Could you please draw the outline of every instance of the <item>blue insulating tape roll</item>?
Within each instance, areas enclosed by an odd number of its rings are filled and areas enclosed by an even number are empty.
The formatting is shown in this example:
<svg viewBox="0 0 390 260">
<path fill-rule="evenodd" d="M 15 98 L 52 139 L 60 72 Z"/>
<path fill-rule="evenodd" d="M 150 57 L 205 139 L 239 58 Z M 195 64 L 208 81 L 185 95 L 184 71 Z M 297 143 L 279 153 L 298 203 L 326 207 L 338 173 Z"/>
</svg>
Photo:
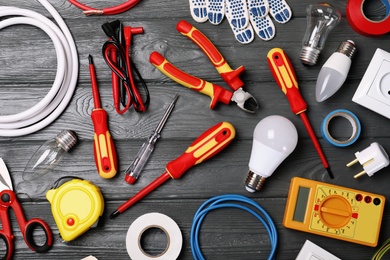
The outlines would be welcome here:
<svg viewBox="0 0 390 260">
<path fill-rule="evenodd" d="M 205 260 L 200 248 L 199 239 L 199 234 L 203 219 L 205 218 L 208 212 L 216 209 L 227 208 L 236 208 L 241 209 L 250 213 L 258 219 L 265 227 L 269 235 L 271 246 L 271 251 L 267 259 L 270 260 L 275 260 L 275 253 L 278 241 L 278 237 L 276 228 L 271 218 L 265 210 L 258 204 L 253 200 L 244 196 L 240 195 L 230 194 L 226 194 L 211 198 L 201 205 L 195 214 L 192 224 L 190 238 L 190 242 L 191 246 L 192 254 L 195 260 Z M 242 204 L 246 204 L 253 207 L 246 206 Z M 254 211 L 257 209 L 259 212 Z"/>
<path fill-rule="evenodd" d="M 356 115 L 354 114 L 350 111 L 343 109 L 339 109 L 331 112 L 326 116 L 322 123 L 321 130 L 321 132 L 325 140 L 331 144 L 338 147 L 345 147 L 351 145 L 359 138 L 361 131 L 361 127 L 360 122 Z M 330 133 L 329 130 L 329 124 L 331 120 L 336 117 L 343 117 L 347 119 L 351 124 L 352 128 L 352 133 L 351 137 L 347 140 L 343 141 L 335 139 Z"/>
</svg>

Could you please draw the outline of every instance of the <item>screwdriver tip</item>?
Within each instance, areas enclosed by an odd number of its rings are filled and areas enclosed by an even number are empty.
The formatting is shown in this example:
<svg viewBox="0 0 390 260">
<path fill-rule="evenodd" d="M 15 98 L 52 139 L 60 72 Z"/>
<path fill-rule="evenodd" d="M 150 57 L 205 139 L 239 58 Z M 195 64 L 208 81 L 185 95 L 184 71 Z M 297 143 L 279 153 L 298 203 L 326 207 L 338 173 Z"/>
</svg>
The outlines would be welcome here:
<svg viewBox="0 0 390 260">
<path fill-rule="evenodd" d="M 92 55 L 89 54 L 88 58 L 89 62 L 89 64 L 93 64 L 93 60 Z"/>
<path fill-rule="evenodd" d="M 180 95 L 176 94 L 172 102 L 170 103 L 175 104 L 179 96 Z"/>
<path fill-rule="evenodd" d="M 333 179 L 334 178 L 333 174 L 328 166 L 326 169 L 330 178 Z"/>
<path fill-rule="evenodd" d="M 109 219 L 112 219 L 118 216 L 120 213 L 118 210 L 115 210 L 114 212 L 110 214 Z"/>
</svg>

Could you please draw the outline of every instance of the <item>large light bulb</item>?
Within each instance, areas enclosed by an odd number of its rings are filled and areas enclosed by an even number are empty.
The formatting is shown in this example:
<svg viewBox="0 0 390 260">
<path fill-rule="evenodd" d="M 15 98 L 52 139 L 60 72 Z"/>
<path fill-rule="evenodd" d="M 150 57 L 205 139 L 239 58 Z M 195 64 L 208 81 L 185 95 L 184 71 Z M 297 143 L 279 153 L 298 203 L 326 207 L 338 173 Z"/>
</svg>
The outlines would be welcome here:
<svg viewBox="0 0 390 260">
<path fill-rule="evenodd" d="M 22 176 L 23 180 L 29 181 L 41 177 L 45 174 L 51 169 L 58 165 L 63 158 L 66 153 L 76 144 L 77 140 L 77 136 L 73 131 L 67 130 L 63 130 L 53 139 L 45 142 L 42 146 L 41 145 L 33 155 L 27 164 Z"/>
<path fill-rule="evenodd" d="M 276 115 L 272 115 L 263 119 L 256 125 L 253 136 L 252 150 L 249 165 L 249 172 L 245 182 L 247 191 L 252 192 L 260 190 L 266 178 L 270 177 L 278 166 L 284 161 L 286 157 L 292 153 L 296 146 L 298 141 L 298 136 L 297 131 L 294 125 L 291 121 L 284 117 Z"/>
<path fill-rule="evenodd" d="M 303 64 L 312 66 L 316 64 L 318 57 L 324 46 L 329 33 L 341 20 L 341 15 L 339 11 L 326 3 L 319 3 L 321 4 L 309 5 L 307 8 L 307 25 L 305 34 L 303 40 L 303 46 L 301 52 L 300 58 Z"/>
<path fill-rule="evenodd" d="M 319 103 L 327 99 L 337 92 L 341 86 L 342 86 L 346 79 L 351 66 L 351 60 L 355 53 L 356 49 L 354 42 L 350 40 L 341 43 L 336 52 L 332 54 L 322 67 L 317 79 L 316 86 L 316 99 Z"/>
</svg>

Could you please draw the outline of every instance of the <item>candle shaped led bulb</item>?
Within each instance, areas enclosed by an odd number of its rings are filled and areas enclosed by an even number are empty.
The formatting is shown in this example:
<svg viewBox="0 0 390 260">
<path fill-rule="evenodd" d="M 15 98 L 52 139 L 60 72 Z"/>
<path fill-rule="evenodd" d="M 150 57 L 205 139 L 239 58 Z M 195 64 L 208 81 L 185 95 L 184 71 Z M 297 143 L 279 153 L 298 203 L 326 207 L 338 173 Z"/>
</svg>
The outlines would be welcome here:
<svg viewBox="0 0 390 260">
<path fill-rule="evenodd" d="M 23 180 L 29 181 L 41 177 L 45 174 L 51 169 L 55 167 L 63 158 L 66 153 L 77 143 L 77 138 L 76 134 L 72 131 L 68 130 L 62 130 L 54 139 L 47 141 L 41 146 L 38 149 L 31 158 L 27 164 L 22 176 Z"/>
<path fill-rule="evenodd" d="M 300 58 L 303 64 L 312 66 L 316 64 L 318 57 L 324 46 L 329 33 L 339 22 L 341 19 L 341 15 L 339 11 L 326 3 L 322 3 L 318 4 L 312 4 L 307 7 L 307 26 L 305 34 L 303 40 L 303 46 L 301 52 Z"/>
<path fill-rule="evenodd" d="M 336 52 L 332 54 L 322 67 L 318 76 L 316 84 L 316 101 L 321 102 L 332 96 L 342 86 L 346 79 L 351 65 L 351 60 L 355 53 L 356 49 L 354 42 L 350 40 L 341 43 Z"/>
<path fill-rule="evenodd" d="M 278 166 L 284 161 L 286 157 L 292 153 L 296 146 L 298 141 L 298 136 L 297 131 L 294 125 L 291 121 L 284 117 L 276 115 L 272 115 L 263 119 L 256 125 L 253 136 L 252 150 L 249 165 L 249 172 L 245 182 L 246 189 L 250 192 L 254 192 L 260 190 L 266 178 L 270 177 Z"/>
</svg>

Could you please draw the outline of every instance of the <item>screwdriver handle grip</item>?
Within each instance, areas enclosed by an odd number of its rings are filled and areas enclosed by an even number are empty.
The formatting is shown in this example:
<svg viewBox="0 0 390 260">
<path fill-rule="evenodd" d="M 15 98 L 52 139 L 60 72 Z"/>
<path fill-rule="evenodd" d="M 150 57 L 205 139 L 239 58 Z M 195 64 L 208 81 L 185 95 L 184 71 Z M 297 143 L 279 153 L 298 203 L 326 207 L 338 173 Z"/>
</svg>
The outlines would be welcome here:
<svg viewBox="0 0 390 260">
<path fill-rule="evenodd" d="M 198 164 L 210 158 L 218 153 L 222 150 L 234 139 L 235 135 L 235 129 L 230 123 L 226 122 L 221 122 L 206 131 L 195 140 L 187 149 L 183 154 L 176 159 L 168 163 L 166 167 L 167 172 L 173 179 L 177 179 L 181 177 L 187 170 L 193 166 Z"/>
<path fill-rule="evenodd" d="M 178 32 L 192 40 L 206 55 L 224 80 L 228 84 L 231 89 L 236 90 L 242 87 L 244 84 L 239 77 L 244 70 L 244 66 L 241 66 L 235 70 L 231 69 L 231 68 L 224 58 L 215 46 L 204 34 L 185 20 L 180 20 L 176 27 Z"/>
<path fill-rule="evenodd" d="M 113 140 L 108 129 L 107 118 L 107 112 L 103 109 L 94 109 L 91 114 L 92 119 L 94 128 L 94 154 L 96 166 L 99 173 L 101 177 L 106 178 L 111 178 L 115 176 L 117 172 L 117 160 L 116 151 L 114 145 Z"/>
<path fill-rule="evenodd" d="M 225 89 L 218 85 L 209 82 L 186 73 L 182 71 L 173 65 L 158 52 L 152 52 L 150 56 L 150 62 L 165 75 L 170 78 L 174 81 L 186 87 L 211 97 L 210 107 L 212 110 L 219 101 L 225 104 L 229 104 L 233 95 L 233 93 Z"/>
<path fill-rule="evenodd" d="M 297 115 L 307 110 L 307 104 L 304 100 L 299 91 L 296 75 L 290 60 L 284 51 L 280 48 L 273 48 L 268 52 L 267 57 L 268 63 L 271 71 L 276 81 L 281 89 L 287 97 L 292 111 Z"/>
</svg>

